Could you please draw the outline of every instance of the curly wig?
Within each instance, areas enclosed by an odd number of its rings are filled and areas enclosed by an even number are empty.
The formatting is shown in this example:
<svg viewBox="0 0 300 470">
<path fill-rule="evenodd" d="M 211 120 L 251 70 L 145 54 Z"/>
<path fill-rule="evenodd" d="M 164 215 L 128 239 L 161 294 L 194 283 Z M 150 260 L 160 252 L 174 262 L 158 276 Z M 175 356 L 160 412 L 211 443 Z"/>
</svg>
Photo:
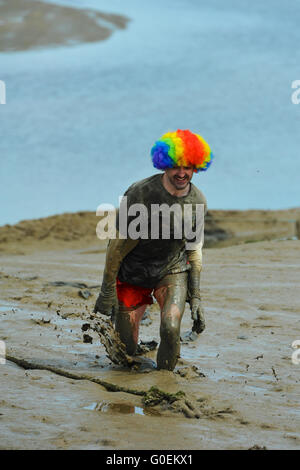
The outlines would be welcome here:
<svg viewBox="0 0 300 470">
<path fill-rule="evenodd" d="M 206 171 L 212 162 L 213 155 L 207 142 L 199 135 L 187 130 L 176 130 L 178 131 L 165 133 L 154 145 L 151 150 L 151 155 L 153 166 L 158 169 L 163 170 L 179 166 L 194 166 L 194 172 Z"/>
</svg>

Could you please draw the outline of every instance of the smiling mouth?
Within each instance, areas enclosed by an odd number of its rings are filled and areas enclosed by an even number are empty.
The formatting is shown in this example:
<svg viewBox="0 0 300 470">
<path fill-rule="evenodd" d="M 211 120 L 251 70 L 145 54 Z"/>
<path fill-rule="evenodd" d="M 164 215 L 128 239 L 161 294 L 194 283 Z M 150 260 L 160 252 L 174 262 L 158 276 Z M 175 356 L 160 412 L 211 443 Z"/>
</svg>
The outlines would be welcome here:
<svg viewBox="0 0 300 470">
<path fill-rule="evenodd" d="M 189 179 L 185 176 L 183 177 L 175 176 L 174 178 L 177 183 L 182 184 L 186 183 L 188 180 Z"/>
</svg>

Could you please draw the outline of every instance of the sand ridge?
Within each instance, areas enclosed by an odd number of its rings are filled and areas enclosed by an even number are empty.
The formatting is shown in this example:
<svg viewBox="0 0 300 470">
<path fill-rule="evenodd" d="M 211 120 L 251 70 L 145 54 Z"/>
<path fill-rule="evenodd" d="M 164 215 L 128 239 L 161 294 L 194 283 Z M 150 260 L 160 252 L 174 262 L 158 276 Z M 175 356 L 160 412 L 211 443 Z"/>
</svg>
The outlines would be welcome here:
<svg viewBox="0 0 300 470">
<path fill-rule="evenodd" d="M 85 245 L 95 243 L 105 251 L 106 241 L 99 241 L 95 236 L 97 225 L 101 218 L 91 211 L 81 211 L 76 213 L 67 213 L 31 220 L 25 220 L 13 225 L 7 224 L 0 227 L 0 253 L 19 254 L 36 250 L 65 249 L 69 246 L 81 248 Z M 208 211 L 205 221 L 205 247 L 221 247 L 266 240 L 279 239 L 291 239 L 300 237 L 300 208 L 272 211 L 259 210 L 239 211 L 230 211 L 212 210 Z"/>
</svg>

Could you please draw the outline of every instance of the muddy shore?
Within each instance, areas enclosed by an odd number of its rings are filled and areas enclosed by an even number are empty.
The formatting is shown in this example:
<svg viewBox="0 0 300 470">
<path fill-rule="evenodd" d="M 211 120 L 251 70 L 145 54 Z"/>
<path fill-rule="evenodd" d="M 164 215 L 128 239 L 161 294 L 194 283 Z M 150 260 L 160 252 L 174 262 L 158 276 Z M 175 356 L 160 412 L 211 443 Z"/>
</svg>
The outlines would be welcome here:
<svg viewBox="0 0 300 470">
<path fill-rule="evenodd" d="M 96 333 L 89 332 L 92 342 L 83 342 L 82 325 L 89 320 L 100 285 L 105 256 L 105 242 L 101 242 L 94 236 L 95 222 L 90 212 L 22 222 L 16 226 L 0 227 L 0 257 L 1 313 L 0 338 L 6 345 L 6 364 L 0 364 L 0 407 L 0 449 L 246 449 L 256 446 L 272 449 L 295 449 L 300 447 L 299 366 L 292 362 L 292 342 L 300 338 L 300 305 L 298 286 L 300 270 L 299 243 L 294 233 L 289 236 L 272 235 L 274 239 L 247 243 L 240 240 L 234 246 L 205 248 L 202 286 L 207 328 L 195 342 L 181 341 L 181 356 L 174 372 L 156 371 L 154 367 L 156 351 L 151 351 L 139 357 L 140 365 L 134 369 L 126 369 L 115 365 L 108 359 Z M 141 327 L 140 339 L 144 341 L 159 340 L 159 314 L 155 304 L 148 310 L 148 318 Z M 151 387 L 180 398 L 172 403 L 166 399 L 156 402 L 148 401 Z M 182 325 L 182 339 L 192 325 L 187 305 Z M 218 218 L 226 218 L 227 212 L 218 211 Z"/>
</svg>

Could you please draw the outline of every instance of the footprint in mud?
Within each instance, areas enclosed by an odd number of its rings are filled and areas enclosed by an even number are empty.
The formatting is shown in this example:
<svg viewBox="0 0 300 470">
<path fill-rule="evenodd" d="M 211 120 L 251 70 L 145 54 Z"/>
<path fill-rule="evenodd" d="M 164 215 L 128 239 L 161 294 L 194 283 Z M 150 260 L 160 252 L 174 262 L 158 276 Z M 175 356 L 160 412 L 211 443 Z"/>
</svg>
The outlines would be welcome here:
<svg viewBox="0 0 300 470">
<path fill-rule="evenodd" d="M 177 369 L 175 373 L 188 380 L 191 379 L 202 377 L 206 377 L 205 374 L 200 371 L 199 370 L 196 366 L 192 365 L 193 366 L 187 366 L 180 368 Z"/>
</svg>

